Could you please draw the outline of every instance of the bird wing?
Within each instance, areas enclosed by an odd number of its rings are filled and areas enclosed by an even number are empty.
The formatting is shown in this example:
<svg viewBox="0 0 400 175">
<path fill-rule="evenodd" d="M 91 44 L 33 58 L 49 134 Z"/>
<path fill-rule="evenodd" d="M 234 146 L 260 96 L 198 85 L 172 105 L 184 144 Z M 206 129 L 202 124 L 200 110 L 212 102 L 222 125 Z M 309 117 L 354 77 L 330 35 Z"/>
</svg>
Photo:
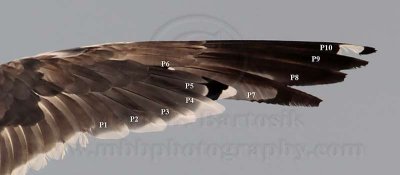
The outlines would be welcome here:
<svg viewBox="0 0 400 175">
<path fill-rule="evenodd" d="M 302 86 L 334 83 L 343 81 L 346 74 L 339 71 L 364 66 L 369 62 L 353 57 L 358 54 L 369 54 L 375 52 L 374 48 L 342 43 L 285 41 L 163 41 L 103 44 L 45 53 L 0 65 L 0 174 L 25 174 L 29 167 L 37 170 L 46 165 L 48 158 L 59 159 L 63 157 L 67 146 L 75 147 L 77 143 L 83 147 L 88 143 L 87 134 L 104 139 L 116 139 L 124 137 L 130 132 L 146 132 L 161 131 L 168 125 L 182 124 L 194 122 L 197 118 L 221 113 L 225 108 L 214 100 L 221 99 L 232 99 L 284 105 L 311 106 L 318 106 L 321 100 L 311 95 L 295 89 L 289 86 Z"/>
</svg>

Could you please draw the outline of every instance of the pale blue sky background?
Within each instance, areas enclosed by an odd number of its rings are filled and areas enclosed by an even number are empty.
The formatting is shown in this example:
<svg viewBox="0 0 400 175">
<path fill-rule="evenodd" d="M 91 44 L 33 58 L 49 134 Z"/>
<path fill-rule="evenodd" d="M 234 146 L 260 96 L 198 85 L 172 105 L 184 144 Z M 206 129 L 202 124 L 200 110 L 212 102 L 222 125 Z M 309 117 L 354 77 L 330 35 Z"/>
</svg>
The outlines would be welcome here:
<svg viewBox="0 0 400 175">
<path fill-rule="evenodd" d="M 226 113 L 218 116 L 202 119 L 198 123 L 182 126 L 169 127 L 165 132 L 137 135 L 132 135 L 121 141 L 101 141 L 91 138 L 88 148 L 83 152 L 70 152 L 63 161 L 51 161 L 46 168 L 38 172 L 29 172 L 29 174 L 56 174 L 60 175 L 81 174 L 112 175 L 138 174 L 193 174 L 197 175 L 240 174 L 308 175 L 313 174 L 335 175 L 340 174 L 399 174 L 398 163 L 400 143 L 398 137 L 400 120 L 399 115 L 398 82 L 400 14 L 399 5 L 396 1 L 353 1 L 345 0 L 325 1 L 238 1 L 240 2 L 207 0 L 197 1 L 82 1 L 78 0 L 64 1 L 10 1 L 0 2 L 0 57 L 2 62 L 21 57 L 48 51 L 107 42 L 180 39 L 268 39 L 293 40 L 336 41 L 370 45 L 378 48 L 378 53 L 364 58 L 370 61 L 369 65 L 363 69 L 351 70 L 345 82 L 339 84 L 306 88 L 301 88 L 320 97 L 324 100 L 319 108 L 293 108 L 244 102 L 222 101 L 226 108 Z"/>
</svg>

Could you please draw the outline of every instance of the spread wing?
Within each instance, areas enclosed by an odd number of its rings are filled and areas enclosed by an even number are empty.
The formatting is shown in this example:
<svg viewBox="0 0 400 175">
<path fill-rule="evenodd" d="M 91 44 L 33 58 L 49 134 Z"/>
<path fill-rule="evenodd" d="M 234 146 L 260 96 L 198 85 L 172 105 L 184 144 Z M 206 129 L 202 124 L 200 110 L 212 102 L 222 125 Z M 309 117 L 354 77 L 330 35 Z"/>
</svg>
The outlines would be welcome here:
<svg viewBox="0 0 400 175">
<path fill-rule="evenodd" d="M 284 105 L 317 106 L 322 101 L 318 98 L 290 87 L 334 83 L 343 81 L 346 74 L 339 71 L 367 65 L 367 62 L 353 57 L 358 54 L 369 54 L 375 52 L 374 48 L 341 43 L 319 42 L 258 41 L 175 41 L 173 42 L 151 42 L 119 43 L 91 46 L 46 53 L 14 61 L 1 65 L 0 72 L 0 174 L 25 174 L 28 168 L 39 169 L 46 165 L 48 158 L 59 159 L 64 156 L 66 146 L 87 145 L 87 134 L 106 139 L 115 139 L 124 137 L 130 132 L 147 132 L 163 130 L 167 125 L 193 123 L 197 118 L 221 113 L 225 108 L 215 101 L 222 98 Z"/>
</svg>

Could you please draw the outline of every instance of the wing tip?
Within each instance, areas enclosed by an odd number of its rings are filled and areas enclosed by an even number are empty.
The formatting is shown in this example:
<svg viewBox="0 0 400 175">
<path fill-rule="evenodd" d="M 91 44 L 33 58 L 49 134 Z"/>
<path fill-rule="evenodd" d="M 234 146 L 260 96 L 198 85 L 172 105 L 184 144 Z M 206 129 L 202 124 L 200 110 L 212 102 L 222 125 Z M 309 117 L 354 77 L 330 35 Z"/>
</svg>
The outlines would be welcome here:
<svg viewBox="0 0 400 175">
<path fill-rule="evenodd" d="M 302 107 L 319 107 L 320 103 L 324 100 L 318 99 L 320 98 L 316 98 L 310 101 L 283 101 L 278 99 L 268 100 L 258 100 L 255 102 L 262 103 L 266 103 L 276 105 L 280 105 L 280 106 L 284 105 L 285 106 Z"/>
<path fill-rule="evenodd" d="M 296 97 L 291 100 L 293 101 L 288 104 L 290 106 L 309 107 L 318 107 L 323 100 L 317 97 L 311 96 L 313 97 L 305 99 L 301 97 Z"/>
<path fill-rule="evenodd" d="M 366 55 L 371 54 L 377 52 L 377 50 L 375 48 L 367 46 L 364 46 L 364 47 L 363 51 L 358 54 L 362 55 Z"/>
<path fill-rule="evenodd" d="M 272 99 L 267 99 L 259 100 L 256 102 L 262 103 L 266 103 L 280 105 L 290 106 L 307 107 L 318 107 L 323 100 L 317 97 L 308 94 L 303 92 L 292 89 L 288 89 L 290 93 L 291 92 L 295 92 L 297 94 L 293 94 L 285 92 L 278 93 L 277 97 L 276 97 Z"/>
</svg>

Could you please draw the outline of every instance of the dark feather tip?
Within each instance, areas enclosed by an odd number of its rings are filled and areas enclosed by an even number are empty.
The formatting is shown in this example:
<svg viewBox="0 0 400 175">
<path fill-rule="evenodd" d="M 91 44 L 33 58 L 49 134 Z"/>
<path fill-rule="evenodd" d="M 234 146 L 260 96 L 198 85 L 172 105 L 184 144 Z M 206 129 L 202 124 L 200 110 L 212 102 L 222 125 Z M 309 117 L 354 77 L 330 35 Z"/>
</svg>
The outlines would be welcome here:
<svg viewBox="0 0 400 175">
<path fill-rule="evenodd" d="M 369 54 L 374 53 L 377 51 L 375 48 L 371 47 L 364 47 L 364 49 L 361 53 L 360 51 L 360 55 L 365 55 Z"/>
</svg>

